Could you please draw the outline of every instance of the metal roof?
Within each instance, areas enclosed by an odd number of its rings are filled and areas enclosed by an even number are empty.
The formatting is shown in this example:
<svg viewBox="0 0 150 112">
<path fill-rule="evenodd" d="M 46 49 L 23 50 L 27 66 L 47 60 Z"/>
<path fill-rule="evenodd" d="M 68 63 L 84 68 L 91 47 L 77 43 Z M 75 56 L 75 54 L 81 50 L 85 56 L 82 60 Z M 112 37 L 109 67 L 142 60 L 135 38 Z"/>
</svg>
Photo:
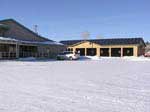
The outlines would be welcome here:
<svg viewBox="0 0 150 112">
<path fill-rule="evenodd" d="M 22 27 L 23 29 L 25 29 L 37 37 L 38 37 L 44 40 L 44 41 L 54 41 L 47 38 L 46 38 L 35 33 L 35 32 L 34 32 L 28 28 L 18 22 L 16 20 L 13 19 L 4 19 L 4 20 L 0 20 L 0 23 L 1 25 L 5 25 L 5 24 L 3 24 L 3 22 L 11 21 L 19 25 L 20 27 Z M 1 24 L 2 23 L 2 24 Z"/>
<path fill-rule="evenodd" d="M 111 39 L 96 39 L 82 40 L 69 40 L 61 41 L 59 42 L 65 45 L 72 45 L 82 42 L 87 41 L 102 45 L 127 45 L 136 44 L 140 44 L 141 43 L 145 45 L 143 38 L 115 38 Z"/>
</svg>

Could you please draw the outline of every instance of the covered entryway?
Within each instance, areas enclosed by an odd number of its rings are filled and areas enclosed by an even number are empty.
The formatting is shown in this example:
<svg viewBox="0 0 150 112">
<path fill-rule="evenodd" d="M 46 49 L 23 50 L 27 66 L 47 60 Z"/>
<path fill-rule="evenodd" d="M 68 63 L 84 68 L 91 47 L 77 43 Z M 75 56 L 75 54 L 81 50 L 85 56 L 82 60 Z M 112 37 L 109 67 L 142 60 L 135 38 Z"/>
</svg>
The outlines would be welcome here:
<svg viewBox="0 0 150 112">
<path fill-rule="evenodd" d="M 111 48 L 111 56 L 114 57 L 121 57 L 121 48 Z"/>
<path fill-rule="evenodd" d="M 80 53 L 80 56 L 85 56 L 85 48 L 76 48 L 76 51 Z"/>
<path fill-rule="evenodd" d="M 133 48 L 123 48 L 123 56 L 133 56 Z"/>
<path fill-rule="evenodd" d="M 96 48 L 87 48 L 87 54 L 85 55 L 90 56 L 94 56 L 98 53 L 97 52 Z"/>
<path fill-rule="evenodd" d="M 108 57 L 109 55 L 109 48 L 100 48 L 100 56 Z"/>
</svg>

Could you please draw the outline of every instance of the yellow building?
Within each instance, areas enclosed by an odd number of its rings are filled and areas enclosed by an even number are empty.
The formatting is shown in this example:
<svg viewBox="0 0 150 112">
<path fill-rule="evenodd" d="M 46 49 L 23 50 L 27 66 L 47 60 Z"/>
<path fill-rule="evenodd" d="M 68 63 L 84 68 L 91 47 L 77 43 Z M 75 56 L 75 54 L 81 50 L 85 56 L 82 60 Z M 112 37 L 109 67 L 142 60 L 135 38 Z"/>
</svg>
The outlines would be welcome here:
<svg viewBox="0 0 150 112">
<path fill-rule="evenodd" d="M 62 43 L 66 46 L 68 51 L 79 52 L 81 56 L 97 56 L 114 57 L 131 56 L 139 56 L 144 54 L 145 48 L 145 44 L 143 39 L 141 38 L 116 38 L 112 39 L 101 39 L 83 40 L 71 40 L 61 41 L 61 43 Z"/>
</svg>

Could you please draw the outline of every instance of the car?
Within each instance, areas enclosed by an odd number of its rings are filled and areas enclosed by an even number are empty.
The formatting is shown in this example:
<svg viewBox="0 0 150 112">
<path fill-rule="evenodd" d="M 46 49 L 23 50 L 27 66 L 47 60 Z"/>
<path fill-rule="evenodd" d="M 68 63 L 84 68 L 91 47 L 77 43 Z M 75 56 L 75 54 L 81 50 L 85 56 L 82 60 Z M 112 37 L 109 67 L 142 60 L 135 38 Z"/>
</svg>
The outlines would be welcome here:
<svg viewBox="0 0 150 112">
<path fill-rule="evenodd" d="M 75 60 L 79 59 L 80 55 L 79 53 L 70 51 L 65 51 L 63 52 L 58 54 L 57 56 L 57 60 Z"/>
<path fill-rule="evenodd" d="M 146 57 L 150 57 L 150 51 L 149 51 L 145 53 L 144 56 Z"/>
</svg>

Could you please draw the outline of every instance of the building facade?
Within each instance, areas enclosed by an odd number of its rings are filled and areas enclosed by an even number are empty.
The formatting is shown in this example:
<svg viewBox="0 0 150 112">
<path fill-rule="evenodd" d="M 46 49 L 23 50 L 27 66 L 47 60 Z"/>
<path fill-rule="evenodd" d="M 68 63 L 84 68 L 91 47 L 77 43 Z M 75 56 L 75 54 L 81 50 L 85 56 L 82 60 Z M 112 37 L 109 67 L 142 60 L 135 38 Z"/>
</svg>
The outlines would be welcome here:
<svg viewBox="0 0 150 112">
<path fill-rule="evenodd" d="M 80 55 L 83 56 L 94 56 L 111 57 L 115 57 L 132 56 L 136 56 L 136 57 L 144 54 L 145 50 L 145 44 L 142 38 L 116 38 L 112 39 L 101 39 L 83 40 L 75 40 L 59 41 L 62 43 L 67 46 L 67 50 L 75 52 L 80 52 Z"/>
<path fill-rule="evenodd" d="M 27 28 L 18 22 L 12 19 L 7 19 L 5 20 L 1 20 L 0 23 L 0 59 L 10 59 L 24 57 L 46 57 L 48 58 L 56 56 L 59 52 L 63 51 L 65 48 L 63 45 L 63 44 L 58 43 L 54 41 L 41 36 Z"/>
</svg>

